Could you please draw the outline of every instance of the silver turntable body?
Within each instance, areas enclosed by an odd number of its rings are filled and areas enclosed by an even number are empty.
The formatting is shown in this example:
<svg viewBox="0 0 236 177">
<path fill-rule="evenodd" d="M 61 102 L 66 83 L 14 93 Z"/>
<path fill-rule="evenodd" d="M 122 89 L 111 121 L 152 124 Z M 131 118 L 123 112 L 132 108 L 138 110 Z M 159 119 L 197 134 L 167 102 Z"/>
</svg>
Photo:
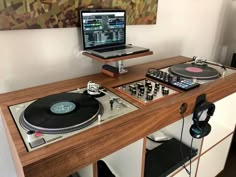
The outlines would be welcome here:
<svg viewBox="0 0 236 177">
<path fill-rule="evenodd" d="M 121 98 L 116 95 L 108 90 L 104 90 L 108 93 L 101 97 L 96 98 L 102 106 L 103 108 L 103 112 L 97 116 L 96 120 L 92 123 L 89 125 L 78 130 L 73 131 L 68 133 L 48 134 L 41 132 L 34 131 L 24 128 L 20 123 L 20 118 L 25 115 L 24 114 L 25 109 L 31 104 L 37 100 L 22 103 L 15 105 L 10 106 L 9 109 L 15 122 L 23 140 L 26 147 L 29 152 L 48 145 L 52 143 L 54 143 L 63 139 L 79 133 L 88 129 L 94 127 L 103 123 L 131 112 L 137 110 L 138 108 Z M 76 93 L 82 93 L 87 89 L 85 88 L 81 88 L 83 89 L 79 89 L 71 91 L 71 92 Z M 114 100 L 114 102 L 111 109 L 111 105 L 110 101 L 112 97 Z"/>
<path fill-rule="evenodd" d="M 221 65 L 217 65 L 217 63 L 211 62 L 207 63 L 208 66 L 215 69 L 219 72 L 219 76 L 220 76 L 219 78 L 211 79 L 204 79 L 186 78 L 184 79 L 189 80 L 200 84 L 204 84 L 210 82 L 211 82 L 220 78 L 224 78 L 226 76 L 230 75 L 234 73 L 236 73 L 236 70 L 234 69 L 227 68 L 225 69 L 222 64 L 222 67 Z M 169 68 L 171 67 L 166 67 L 168 68 L 159 69 L 164 72 L 172 74 L 169 72 Z M 186 64 L 190 64 L 193 63 L 192 60 L 191 62 L 187 62 Z"/>
</svg>

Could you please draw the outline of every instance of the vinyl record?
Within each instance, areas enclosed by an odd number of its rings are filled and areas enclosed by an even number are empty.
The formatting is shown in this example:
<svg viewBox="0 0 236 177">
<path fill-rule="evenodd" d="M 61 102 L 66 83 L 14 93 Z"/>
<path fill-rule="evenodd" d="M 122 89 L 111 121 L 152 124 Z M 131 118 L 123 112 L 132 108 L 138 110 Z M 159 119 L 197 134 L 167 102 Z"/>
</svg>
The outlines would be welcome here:
<svg viewBox="0 0 236 177">
<path fill-rule="evenodd" d="M 76 93 L 64 93 L 58 94 L 48 96 L 37 100 L 28 106 L 25 110 L 23 114 L 20 119 L 20 122 L 23 127 L 30 130 L 38 131 L 44 133 L 64 133 L 74 131 L 84 127 L 88 125 L 97 120 L 97 116 L 102 113 L 102 105 L 95 99 L 84 94 Z"/>
<path fill-rule="evenodd" d="M 182 77 L 189 78 L 193 78 L 201 80 L 205 80 L 216 79 L 220 77 L 221 75 L 217 70 L 213 68 L 208 66 L 209 65 L 205 65 L 187 64 L 176 64 L 178 65 L 174 65 L 169 68 L 169 72 L 173 74 L 178 75 Z"/>
</svg>

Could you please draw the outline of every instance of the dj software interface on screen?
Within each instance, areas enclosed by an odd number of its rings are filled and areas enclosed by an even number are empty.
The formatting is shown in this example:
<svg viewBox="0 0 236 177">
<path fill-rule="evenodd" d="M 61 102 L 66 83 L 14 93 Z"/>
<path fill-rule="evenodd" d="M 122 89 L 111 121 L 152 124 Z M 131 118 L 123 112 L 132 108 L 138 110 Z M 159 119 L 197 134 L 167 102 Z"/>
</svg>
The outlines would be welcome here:
<svg viewBox="0 0 236 177">
<path fill-rule="evenodd" d="M 94 13 L 93 15 L 84 16 L 83 19 L 84 40 L 86 40 L 84 42 L 86 47 L 90 47 L 103 45 L 107 45 L 120 43 L 124 43 L 125 34 L 124 30 L 125 30 L 124 14 L 120 13 L 114 14 L 98 14 Z"/>
</svg>

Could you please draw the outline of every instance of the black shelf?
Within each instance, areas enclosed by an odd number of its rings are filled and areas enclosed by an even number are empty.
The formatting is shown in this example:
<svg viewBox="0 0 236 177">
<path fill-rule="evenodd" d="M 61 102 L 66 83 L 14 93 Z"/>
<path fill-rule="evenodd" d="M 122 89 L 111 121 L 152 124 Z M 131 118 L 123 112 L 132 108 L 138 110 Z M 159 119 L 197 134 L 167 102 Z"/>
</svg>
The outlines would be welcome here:
<svg viewBox="0 0 236 177">
<path fill-rule="evenodd" d="M 145 167 L 144 177 L 165 177 L 167 176 L 189 160 L 190 155 L 191 153 L 191 158 L 192 158 L 197 155 L 198 150 L 194 149 L 192 149 L 192 154 L 191 152 L 191 148 L 182 143 L 182 150 L 183 158 L 181 157 L 181 153 L 180 148 L 181 142 L 173 138 L 172 139 L 153 149 L 146 152 Z"/>
</svg>

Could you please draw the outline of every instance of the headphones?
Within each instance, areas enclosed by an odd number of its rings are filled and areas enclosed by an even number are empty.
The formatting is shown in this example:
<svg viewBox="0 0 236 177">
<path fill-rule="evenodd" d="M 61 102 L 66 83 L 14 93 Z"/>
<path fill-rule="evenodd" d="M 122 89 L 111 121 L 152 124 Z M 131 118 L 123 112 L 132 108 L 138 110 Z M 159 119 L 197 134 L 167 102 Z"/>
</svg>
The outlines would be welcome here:
<svg viewBox="0 0 236 177">
<path fill-rule="evenodd" d="M 215 109 L 215 105 L 212 103 L 206 101 L 206 95 L 204 94 L 199 96 L 198 96 L 194 110 L 193 117 L 193 125 L 191 125 L 190 130 L 189 130 L 192 137 L 195 138 L 199 139 L 204 137 L 208 135 L 209 134 L 211 130 L 211 125 L 207 122 L 209 122 L 210 118 L 214 113 Z M 202 114 L 206 109 L 207 111 L 207 115 L 205 119 L 205 120 L 200 121 L 200 118 Z"/>
</svg>

